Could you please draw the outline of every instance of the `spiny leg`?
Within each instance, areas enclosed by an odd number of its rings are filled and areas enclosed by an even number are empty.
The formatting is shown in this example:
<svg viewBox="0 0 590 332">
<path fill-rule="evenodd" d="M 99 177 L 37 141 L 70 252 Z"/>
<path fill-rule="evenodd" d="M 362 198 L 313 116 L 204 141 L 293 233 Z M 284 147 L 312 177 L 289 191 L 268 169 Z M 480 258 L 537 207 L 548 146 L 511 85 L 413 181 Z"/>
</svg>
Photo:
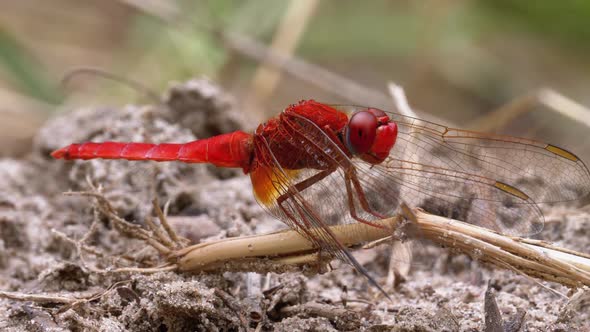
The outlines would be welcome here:
<svg viewBox="0 0 590 332">
<path fill-rule="evenodd" d="M 336 245 L 335 245 L 323 234 L 321 241 L 314 240 L 317 236 L 310 233 L 309 229 L 318 228 L 323 228 L 327 230 L 321 221 L 320 217 L 316 215 L 311 215 L 311 217 L 320 222 L 321 223 L 316 222 L 314 223 L 309 220 L 307 214 L 309 213 L 314 214 L 313 207 L 309 206 L 305 200 L 303 200 L 294 205 L 303 222 L 308 228 L 302 228 L 302 230 L 313 243 L 317 246 L 319 250 L 326 250 L 340 259 L 349 260 L 341 251 L 345 249 L 343 249 Z M 280 209 L 300 227 L 300 223 L 294 217 L 292 213 L 289 213 L 283 203 L 290 198 L 294 200 L 296 199 L 299 192 L 304 190 L 316 183 L 322 180 L 334 172 L 338 168 L 334 167 L 320 172 L 296 184 L 289 188 L 288 192 L 276 199 Z M 330 248 L 323 248 L 319 243 L 329 244 Z M 322 234 L 322 231 L 317 234 Z"/>
<path fill-rule="evenodd" d="M 364 210 L 369 213 L 378 218 L 383 219 L 387 217 L 376 212 L 371 208 L 367 200 L 361 184 L 356 174 L 356 172 L 351 172 L 353 173 L 349 176 L 352 182 L 354 187 L 360 203 Z"/>
<path fill-rule="evenodd" d="M 362 218 L 357 215 L 354 200 L 353 190 L 351 184 L 352 181 L 350 176 L 347 171 L 345 177 L 346 189 L 347 193 L 349 210 L 351 217 L 357 221 L 361 223 L 380 228 L 386 228 L 383 226 L 379 225 L 367 220 Z M 367 208 L 363 207 L 366 212 L 373 214 Z M 362 201 L 361 204 L 362 206 Z"/>
<path fill-rule="evenodd" d="M 295 217 L 290 211 L 281 204 L 278 205 L 279 208 L 293 224 L 294 227 L 296 231 L 304 233 L 304 237 L 311 240 L 313 239 L 313 235 L 308 231 L 309 223 L 309 222 L 305 216 L 299 211 L 298 212 L 302 217 L 303 221 L 305 225 L 302 225 Z"/>
<path fill-rule="evenodd" d="M 299 192 L 304 190 L 316 183 L 322 180 L 328 176 L 336 170 L 336 168 L 332 168 L 320 172 L 288 188 L 287 193 L 283 194 L 277 198 L 277 203 L 281 209 L 285 212 L 286 208 L 283 206 L 283 202 L 288 199 L 293 197 L 296 192 Z M 311 225 L 307 219 L 303 214 L 302 218 L 307 227 L 311 227 Z"/>
<path fill-rule="evenodd" d="M 289 222 L 289 226 L 293 228 L 313 243 L 319 247 L 320 242 L 316 240 L 309 230 L 309 229 L 312 224 L 308 219 L 301 206 L 295 202 L 294 203 L 295 209 L 290 209 L 283 204 L 287 200 L 285 199 L 296 197 L 298 190 L 302 190 L 323 179 L 336 169 L 335 168 L 331 169 L 325 170 L 295 185 L 288 185 L 285 193 L 279 196 L 276 200 L 277 206 Z M 274 164 L 277 165 L 279 164 L 272 152 L 269 144 L 263 136 L 255 136 L 255 146 L 257 150 L 257 154 L 260 158 L 260 162 L 270 165 Z M 287 183 L 290 181 L 284 181 L 286 175 L 284 174 L 278 176 L 279 182 L 280 184 L 280 179 Z M 298 214 L 301 216 L 301 220 L 297 219 L 294 214 Z M 282 174 L 282 169 L 279 165 L 278 169 L 280 169 Z M 276 184 L 274 189 L 277 189 Z"/>
<path fill-rule="evenodd" d="M 352 265 L 354 269 L 367 278 L 368 282 L 379 290 L 387 299 L 392 300 L 387 293 L 358 261 L 351 255 L 349 251 L 336 240 L 335 236 L 330 229 L 325 226 L 313 210 L 305 201 L 301 201 L 300 204 L 296 204 L 297 212 L 305 219 L 305 211 L 311 214 L 311 218 L 315 218 L 320 222 L 315 226 L 322 230 L 318 232 L 321 238 L 316 239 L 316 236 L 312 236 L 308 229 L 303 228 L 302 231 L 306 234 L 308 238 L 320 251 L 320 258 L 322 250 L 327 250 L 332 255 Z M 295 185 L 297 189 L 302 190 L 319 181 L 332 173 L 334 169 L 321 172 Z M 287 209 L 281 204 L 288 198 L 294 198 L 298 192 L 289 192 L 284 194 L 279 205 L 284 212 Z M 299 225 L 299 222 L 293 217 L 291 213 L 285 212 L 293 222 Z M 328 245 L 328 247 L 323 247 L 321 244 Z M 321 174 L 325 172 L 327 174 Z"/>
<path fill-rule="evenodd" d="M 368 221 L 360 218 L 356 214 L 356 209 L 354 205 L 353 195 L 350 186 L 350 181 L 352 181 L 360 203 L 364 211 L 380 219 L 386 218 L 380 214 L 379 214 L 371 209 L 357 176 L 353 165 L 347 160 L 343 160 L 345 165 L 340 165 L 348 169 L 345 176 L 346 177 L 345 182 L 346 182 L 348 199 L 351 216 L 358 221 L 372 226 L 381 227 Z M 328 136 L 342 151 L 347 151 L 347 149 L 334 133 L 326 126 L 324 129 Z"/>
<path fill-rule="evenodd" d="M 352 218 L 362 223 L 381 228 L 382 226 L 377 225 L 367 220 L 361 218 L 357 215 L 354 203 L 354 197 L 350 182 L 352 181 L 353 184 L 363 210 L 372 215 L 383 220 L 384 217 L 371 209 L 367 201 L 359 181 L 354 170 L 354 167 L 348 158 L 350 156 L 345 156 L 345 158 L 338 158 L 333 161 L 337 161 L 340 167 L 344 167 L 347 171 L 345 175 L 346 179 L 345 180 L 347 192 L 349 209 Z M 343 152 L 347 150 L 340 140 L 328 126 L 324 126 L 324 132 L 339 149 Z M 317 176 L 322 174 L 322 171 L 312 177 L 296 185 L 297 186 L 312 179 Z M 304 187 L 305 188 L 327 176 L 328 175 L 322 176 L 317 180 Z M 336 167 L 330 171 L 330 173 L 334 171 Z"/>
</svg>

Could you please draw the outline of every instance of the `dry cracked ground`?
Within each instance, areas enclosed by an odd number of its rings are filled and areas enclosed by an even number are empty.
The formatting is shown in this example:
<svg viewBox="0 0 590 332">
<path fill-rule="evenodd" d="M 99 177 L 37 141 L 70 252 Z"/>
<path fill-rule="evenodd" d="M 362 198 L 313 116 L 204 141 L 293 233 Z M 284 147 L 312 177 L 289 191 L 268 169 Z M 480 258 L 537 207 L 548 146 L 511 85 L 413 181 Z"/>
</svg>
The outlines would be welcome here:
<svg viewBox="0 0 590 332">
<path fill-rule="evenodd" d="M 560 331 L 589 330 L 587 293 L 527 278 L 514 272 L 493 269 L 461 255 L 452 255 L 446 249 L 424 244 L 416 253 L 408 277 L 392 286 L 387 281 L 391 250 L 387 245 L 357 252 L 356 257 L 390 292 L 393 301 L 388 301 L 349 266 L 332 262 L 332 271 L 317 275 L 311 270 L 277 274 L 261 274 L 243 272 L 191 273 L 163 272 L 152 274 L 115 271 L 123 266 L 148 267 L 160 264 L 163 260 L 155 249 L 120 232 L 106 216 L 97 211 L 94 198 L 77 195 L 63 195 L 68 191 L 89 191 L 91 185 L 100 187 L 118 215 L 140 226 L 153 215 L 151 200 L 157 196 L 161 202 L 170 201 L 168 218 L 179 234 L 194 242 L 274 231 L 285 226 L 265 213 L 254 200 L 248 177 L 235 170 L 220 170 L 209 166 L 174 163 L 140 163 L 101 160 L 66 162 L 49 158 L 50 151 L 73 142 L 117 140 L 123 141 L 183 142 L 244 128 L 245 122 L 230 96 L 205 79 L 172 85 L 160 105 L 81 109 L 56 116 L 37 133 L 32 154 L 25 159 L 0 159 L 0 290 L 21 296 L 20 300 L 0 297 L 0 329 L 7 331 L 235 331 L 243 330 L 282 331 Z M 560 206 L 546 210 L 546 227 L 539 237 L 578 251 L 590 252 L 590 208 Z M 47 296 L 27 298 L 30 294 Z"/>
</svg>

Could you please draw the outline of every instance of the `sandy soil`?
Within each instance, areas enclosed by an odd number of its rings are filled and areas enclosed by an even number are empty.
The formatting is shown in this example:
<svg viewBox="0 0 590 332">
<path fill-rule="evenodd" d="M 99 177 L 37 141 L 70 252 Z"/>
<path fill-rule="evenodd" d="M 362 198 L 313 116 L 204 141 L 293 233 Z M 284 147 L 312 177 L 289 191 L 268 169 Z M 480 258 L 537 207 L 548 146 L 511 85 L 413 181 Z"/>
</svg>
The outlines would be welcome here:
<svg viewBox="0 0 590 332">
<path fill-rule="evenodd" d="M 159 265 L 165 259 L 142 241 L 124 236 L 103 214 L 96 212 L 94 198 L 62 195 L 67 191 L 87 191 L 90 184 L 99 185 L 120 216 L 139 225 L 153 214 L 151 199 L 170 200 L 170 220 L 179 233 L 193 242 L 273 231 L 285 227 L 268 215 L 254 201 L 248 177 L 235 170 L 219 170 L 209 166 L 174 163 L 138 163 L 102 160 L 67 162 L 52 160 L 48 152 L 73 142 L 117 140 L 124 141 L 181 142 L 243 128 L 244 122 L 229 96 L 208 81 L 198 80 L 171 88 L 160 105 L 78 110 L 55 117 L 37 133 L 33 154 L 22 160 L 0 159 L 0 289 L 4 291 L 54 296 L 53 300 L 18 301 L 0 298 L 0 329 L 10 331 L 202 331 L 255 329 L 281 331 L 335 331 L 348 330 L 389 331 L 558 331 L 589 330 L 588 295 L 554 284 L 540 283 L 512 272 L 488 268 L 465 256 L 454 256 L 445 249 L 424 245 L 417 251 L 408 278 L 394 287 L 386 283 L 391 248 L 384 246 L 355 253 L 356 257 L 390 292 L 394 302 L 388 301 L 348 266 L 333 261 L 333 271 L 316 276 L 312 271 L 260 275 L 246 272 L 204 273 L 195 274 L 164 272 L 154 274 L 116 273 L 112 268 L 130 266 L 147 267 Z M 539 237 L 576 250 L 590 252 L 590 213 L 588 208 L 555 207 L 546 211 L 546 227 Z M 486 313 L 495 324 L 484 323 Z M 496 302 L 502 319 L 493 309 Z"/>
</svg>

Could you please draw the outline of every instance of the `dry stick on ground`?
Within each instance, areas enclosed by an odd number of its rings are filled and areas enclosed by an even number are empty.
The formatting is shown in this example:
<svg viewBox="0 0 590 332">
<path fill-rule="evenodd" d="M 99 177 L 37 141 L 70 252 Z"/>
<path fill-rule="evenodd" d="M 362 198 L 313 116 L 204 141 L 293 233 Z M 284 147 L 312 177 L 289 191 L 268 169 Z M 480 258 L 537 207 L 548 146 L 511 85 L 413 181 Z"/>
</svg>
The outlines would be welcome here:
<svg viewBox="0 0 590 332">
<path fill-rule="evenodd" d="M 331 305 L 313 302 L 307 302 L 307 303 L 291 306 L 282 307 L 279 311 L 283 315 L 288 316 L 299 316 L 322 317 L 326 318 L 336 323 L 336 327 L 342 330 L 357 330 L 360 326 L 362 312 L 347 308 L 339 308 Z"/>
<path fill-rule="evenodd" d="M 418 234 L 435 243 L 469 255 L 479 260 L 541 279 L 556 282 L 573 287 L 590 286 L 590 260 L 589 255 L 562 248 L 539 241 L 515 237 L 508 237 L 484 228 L 458 221 L 428 214 L 420 210 L 405 212 L 410 216 Z M 277 265 L 292 264 L 318 264 L 317 251 L 310 242 L 295 231 L 287 231 L 263 235 L 224 239 L 195 245 L 178 250 L 172 251 L 159 242 L 154 234 L 117 216 L 110 204 L 100 193 L 92 192 L 79 193 L 80 194 L 96 198 L 98 203 L 97 208 L 114 222 L 123 233 L 144 241 L 169 258 L 170 264 L 164 266 L 151 268 L 126 268 L 121 271 L 149 273 L 174 270 L 187 271 L 226 269 L 232 264 L 239 269 L 240 262 L 266 259 Z M 387 229 L 378 228 L 363 224 L 354 224 L 333 226 L 332 230 L 340 242 L 349 247 L 389 237 L 395 229 L 400 226 L 401 216 L 378 221 Z M 252 270 L 252 264 L 245 264 L 243 270 Z"/>
<path fill-rule="evenodd" d="M 29 301 L 39 303 L 51 303 L 72 304 L 74 303 L 79 300 L 72 297 L 66 297 L 57 295 L 45 294 L 26 294 L 18 292 L 14 292 L 0 291 L 0 298 L 4 298 L 19 301 Z"/>
<path fill-rule="evenodd" d="M 157 216 L 161 224 L 167 235 L 176 247 L 182 246 L 183 247 L 188 244 L 188 239 L 180 238 L 176 233 L 172 227 L 168 222 L 166 217 L 168 213 L 168 210 L 170 202 L 169 200 L 165 205 L 164 212 L 160 207 L 157 198 L 155 198 L 152 203 Z"/>
<path fill-rule="evenodd" d="M 139 225 L 132 224 L 118 216 L 106 198 L 98 192 L 67 192 L 66 195 L 75 195 L 93 197 L 97 199 L 98 205 L 97 204 L 98 209 L 112 221 L 115 228 L 119 230 L 120 232 L 133 238 L 141 239 L 161 253 L 166 255 L 172 252 L 165 245 L 157 240 L 148 230 L 144 229 Z"/>
<path fill-rule="evenodd" d="M 556 282 L 572 287 L 590 286 L 590 259 L 584 254 L 554 246 L 550 248 L 533 244 L 527 239 L 505 236 L 485 228 L 415 210 L 417 233 L 436 244 L 447 247 L 456 252 L 464 253 L 478 260 L 490 263 L 501 268 L 507 268 L 539 279 Z M 174 254 L 179 269 L 184 271 L 215 270 L 227 268 L 229 262 L 237 263 L 254 258 L 265 258 L 277 263 L 314 264 L 317 260 L 317 255 L 313 255 L 314 249 L 312 244 L 294 230 L 270 234 L 226 239 L 194 245 L 178 251 Z M 377 240 L 390 236 L 391 231 L 362 224 L 332 226 L 332 230 L 338 239 L 346 246 L 352 246 L 360 243 Z M 398 227 L 400 218 L 388 218 L 377 223 L 391 230 Z"/>
<path fill-rule="evenodd" d="M 229 294 L 218 288 L 214 288 L 214 294 L 223 301 L 223 303 L 237 315 L 240 322 L 245 329 L 248 329 L 249 323 L 244 314 L 240 309 L 240 306 L 234 298 Z"/>
<path fill-rule="evenodd" d="M 64 296 L 57 294 L 28 294 L 17 292 L 0 291 L 0 298 L 4 298 L 19 301 L 25 301 L 43 304 L 66 304 L 67 306 L 60 309 L 60 311 L 64 311 L 68 308 L 101 298 L 102 297 L 122 284 L 130 282 L 130 280 L 122 280 L 111 285 L 107 288 L 98 292 L 93 292 L 88 295 L 81 295 L 77 297 L 69 296 Z"/>
<path fill-rule="evenodd" d="M 475 259 L 537 278 L 577 288 L 590 285 L 590 260 L 589 255 L 562 248 L 539 241 L 516 237 L 509 237 L 481 227 L 442 217 L 429 214 L 421 210 L 417 209 L 404 214 L 410 217 L 410 228 L 416 228 L 416 233 L 436 244 L 444 246 L 456 252 L 467 254 Z M 245 262 L 272 262 L 275 266 L 286 265 L 318 264 L 325 256 L 319 256 L 312 243 L 295 231 L 291 230 L 268 234 L 226 239 L 203 243 L 191 246 L 172 252 L 162 244 L 153 248 L 166 248 L 159 253 L 166 255 L 170 263 L 164 266 L 149 268 L 137 268 L 131 267 L 112 270 L 107 272 L 153 273 L 164 271 L 180 271 L 225 270 L 233 266 L 233 270 L 253 271 L 274 266 L 261 264 L 241 264 Z M 375 221 L 384 228 L 379 228 L 360 223 L 332 226 L 331 230 L 342 244 L 348 247 L 355 247 L 360 244 L 375 241 L 368 248 L 383 242 L 393 234 L 396 229 L 408 228 L 402 216 Z M 156 235 L 136 225 L 131 224 L 117 216 L 110 204 L 100 193 L 88 192 L 79 194 L 97 198 L 97 208 L 115 223 L 122 223 L 118 229 L 123 233 L 144 241 L 149 244 L 157 243 Z M 5 292 L 0 292 L 0 297 L 23 301 L 46 302 L 70 304 L 88 300 L 41 294 L 28 294 Z"/>
<path fill-rule="evenodd" d="M 116 212 L 108 200 L 102 195 L 100 187 L 95 187 L 89 180 L 89 185 L 93 191 L 85 192 L 69 192 L 64 194 L 69 195 L 78 195 L 96 198 L 96 209 L 106 216 L 113 224 L 116 229 L 123 234 L 132 238 L 138 239 L 153 247 L 162 255 L 166 256 L 173 252 L 173 250 L 186 246 L 187 240 L 178 236 L 166 220 L 165 214 L 160 208 L 157 200 L 152 201 L 157 216 L 162 226 L 157 225 L 150 219 L 146 220 L 146 223 L 151 230 L 149 231 L 136 224 L 131 223 L 118 216 Z M 156 267 L 125 267 L 102 270 L 91 268 L 92 271 L 98 273 L 152 273 L 177 270 L 177 266 L 173 264 L 166 264 Z M 71 239 L 64 234 L 54 231 L 57 234 L 75 245 L 79 252 L 83 250 L 98 257 L 106 257 L 106 255 L 95 249 L 87 246 L 82 241 L 78 241 Z M 88 233 L 81 239 L 86 240 Z M 93 228 L 92 225 L 89 234 Z"/>
</svg>

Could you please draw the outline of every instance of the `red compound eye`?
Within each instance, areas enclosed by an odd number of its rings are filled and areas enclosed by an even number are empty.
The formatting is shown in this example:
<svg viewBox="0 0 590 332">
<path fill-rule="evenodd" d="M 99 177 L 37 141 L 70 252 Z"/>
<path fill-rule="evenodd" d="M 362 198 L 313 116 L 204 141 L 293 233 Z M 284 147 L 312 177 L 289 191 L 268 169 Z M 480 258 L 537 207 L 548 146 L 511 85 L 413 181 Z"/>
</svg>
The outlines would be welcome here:
<svg viewBox="0 0 590 332">
<path fill-rule="evenodd" d="M 368 108 L 367 111 L 368 112 L 372 113 L 374 115 L 379 119 L 384 118 L 388 119 L 388 118 L 387 114 L 383 111 L 378 109 L 372 108 Z"/>
<path fill-rule="evenodd" d="M 347 143 L 354 153 L 361 154 L 368 152 L 375 141 L 376 131 L 379 124 L 377 117 L 372 112 L 366 111 L 361 111 L 352 115 L 348 125 L 347 136 Z"/>
</svg>

